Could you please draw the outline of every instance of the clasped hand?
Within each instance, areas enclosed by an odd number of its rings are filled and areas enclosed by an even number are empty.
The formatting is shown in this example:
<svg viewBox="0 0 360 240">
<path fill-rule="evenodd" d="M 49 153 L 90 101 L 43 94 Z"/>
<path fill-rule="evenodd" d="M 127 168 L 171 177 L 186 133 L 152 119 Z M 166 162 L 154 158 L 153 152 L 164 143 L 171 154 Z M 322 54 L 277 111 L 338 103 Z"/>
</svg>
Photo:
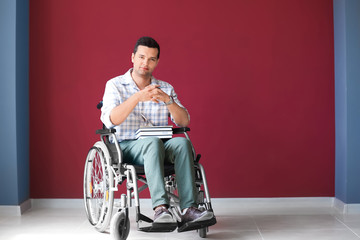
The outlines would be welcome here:
<svg viewBox="0 0 360 240">
<path fill-rule="evenodd" d="M 158 85 L 149 85 L 139 92 L 140 97 L 139 100 L 142 101 L 152 101 L 156 103 L 159 103 L 160 101 L 164 102 L 168 102 L 170 99 L 170 97 L 158 87 L 161 87 Z"/>
</svg>

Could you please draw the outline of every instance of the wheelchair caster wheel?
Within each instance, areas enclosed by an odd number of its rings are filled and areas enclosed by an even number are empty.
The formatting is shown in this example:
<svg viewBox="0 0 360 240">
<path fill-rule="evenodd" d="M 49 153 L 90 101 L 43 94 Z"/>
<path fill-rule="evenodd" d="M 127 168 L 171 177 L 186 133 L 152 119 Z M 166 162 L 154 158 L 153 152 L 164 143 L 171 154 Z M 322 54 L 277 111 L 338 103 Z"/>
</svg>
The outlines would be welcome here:
<svg viewBox="0 0 360 240">
<path fill-rule="evenodd" d="M 202 238 L 206 238 L 207 234 L 208 227 L 207 229 L 207 227 L 203 227 L 205 228 L 198 229 L 199 236 Z M 202 190 L 199 194 L 201 199 L 201 202 L 205 201 L 204 200 L 204 194 Z M 204 206 L 199 206 L 199 210 L 201 211 L 205 211 L 206 210 Z"/>
<path fill-rule="evenodd" d="M 203 228 L 202 228 L 198 230 L 200 238 L 201 237 L 202 238 L 206 238 L 207 234 L 207 227 Z"/>
<path fill-rule="evenodd" d="M 122 211 L 117 212 L 112 218 L 110 225 L 110 234 L 113 240 L 126 240 L 128 236 L 130 229 L 130 223 L 127 215 L 125 210 L 120 210 Z"/>
</svg>

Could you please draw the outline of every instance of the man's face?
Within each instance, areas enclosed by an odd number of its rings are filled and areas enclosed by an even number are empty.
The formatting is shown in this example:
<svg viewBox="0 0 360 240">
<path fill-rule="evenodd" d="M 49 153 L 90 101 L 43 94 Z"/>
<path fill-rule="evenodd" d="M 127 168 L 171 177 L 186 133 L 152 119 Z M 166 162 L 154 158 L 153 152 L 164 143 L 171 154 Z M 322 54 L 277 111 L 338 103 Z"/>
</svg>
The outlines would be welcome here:
<svg viewBox="0 0 360 240">
<path fill-rule="evenodd" d="M 137 52 L 134 54 L 133 52 L 131 59 L 132 59 L 133 67 L 133 73 L 134 73 L 142 77 L 151 77 L 152 73 L 157 65 L 159 60 L 157 57 L 158 52 L 158 48 L 151 48 L 144 46 L 140 45 L 139 47 L 138 45 Z"/>
</svg>

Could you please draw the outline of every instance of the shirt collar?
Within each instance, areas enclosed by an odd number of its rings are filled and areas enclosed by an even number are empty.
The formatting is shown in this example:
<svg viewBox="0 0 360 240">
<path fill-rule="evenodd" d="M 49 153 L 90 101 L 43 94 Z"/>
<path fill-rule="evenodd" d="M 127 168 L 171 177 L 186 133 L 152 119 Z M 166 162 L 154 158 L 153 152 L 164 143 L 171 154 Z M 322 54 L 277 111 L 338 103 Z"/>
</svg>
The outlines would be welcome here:
<svg viewBox="0 0 360 240">
<path fill-rule="evenodd" d="M 134 68 L 130 68 L 124 75 L 124 76 L 120 81 L 121 84 L 126 85 L 133 85 L 136 89 L 137 87 L 137 86 L 133 79 L 131 75 L 131 73 L 133 69 Z M 158 84 L 157 80 L 152 76 L 151 79 L 151 84 L 150 82 L 151 86 L 153 84 Z"/>
<path fill-rule="evenodd" d="M 125 73 L 123 78 L 120 81 L 121 84 L 131 84 L 136 85 L 132 78 L 131 74 L 132 68 L 130 69 Z"/>
</svg>

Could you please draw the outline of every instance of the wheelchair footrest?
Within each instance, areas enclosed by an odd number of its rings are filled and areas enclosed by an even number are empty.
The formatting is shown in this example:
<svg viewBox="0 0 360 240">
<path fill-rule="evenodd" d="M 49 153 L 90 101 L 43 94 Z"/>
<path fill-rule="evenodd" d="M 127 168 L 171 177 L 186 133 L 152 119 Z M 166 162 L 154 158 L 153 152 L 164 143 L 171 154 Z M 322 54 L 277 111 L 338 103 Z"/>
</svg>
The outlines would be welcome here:
<svg viewBox="0 0 360 240">
<path fill-rule="evenodd" d="M 178 232 L 182 232 L 195 230 L 214 225 L 217 222 L 215 217 L 214 217 L 210 219 L 205 221 L 195 222 L 188 222 L 183 224 L 182 225 L 180 221 L 178 224 Z"/>
<path fill-rule="evenodd" d="M 174 231 L 177 227 L 178 226 L 177 223 L 156 223 L 152 222 L 138 221 L 138 229 L 139 231 L 150 232 L 170 232 Z"/>
</svg>

